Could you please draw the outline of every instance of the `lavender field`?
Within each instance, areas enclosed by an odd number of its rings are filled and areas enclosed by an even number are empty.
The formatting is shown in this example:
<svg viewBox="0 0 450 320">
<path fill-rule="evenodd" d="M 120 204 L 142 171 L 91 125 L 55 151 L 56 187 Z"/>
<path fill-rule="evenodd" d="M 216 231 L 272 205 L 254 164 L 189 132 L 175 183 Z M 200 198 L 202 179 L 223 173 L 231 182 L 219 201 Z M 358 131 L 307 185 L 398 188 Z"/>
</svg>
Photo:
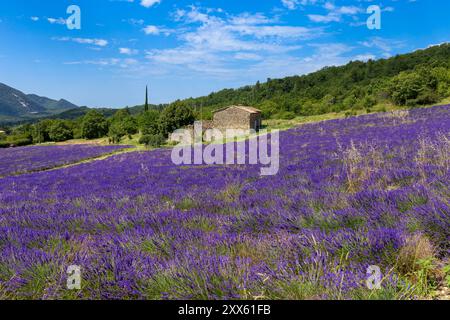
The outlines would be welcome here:
<svg viewBox="0 0 450 320">
<path fill-rule="evenodd" d="M 80 161 L 97 157 L 127 148 L 123 146 L 107 146 L 85 145 L 67 145 L 65 146 L 35 146 L 18 148 L 0 149 L 0 177 L 16 174 L 38 171 L 49 169 L 60 166 L 79 162 Z"/>
<path fill-rule="evenodd" d="M 260 177 L 258 166 L 176 166 L 171 163 L 170 150 L 125 153 L 102 160 L 56 170 L 4 177 L 0 181 L 0 298 L 7 299 L 339 299 L 411 299 L 426 297 L 441 281 L 450 250 L 450 105 L 433 108 L 371 115 L 306 125 L 280 133 L 280 171 L 276 176 Z M 33 156 L 34 148 L 23 149 L 23 156 L 12 156 L 14 165 L 1 163 L 0 174 L 25 171 L 31 164 L 34 169 L 48 166 L 48 157 Z M 67 269 L 71 264 L 82 267 L 82 291 L 70 291 L 66 289 Z M 372 265 L 379 266 L 383 274 L 382 289 L 370 291 L 366 286 L 367 268 Z M 60 159 L 79 158 L 87 152 L 81 146 L 64 152 Z"/>
</svg>

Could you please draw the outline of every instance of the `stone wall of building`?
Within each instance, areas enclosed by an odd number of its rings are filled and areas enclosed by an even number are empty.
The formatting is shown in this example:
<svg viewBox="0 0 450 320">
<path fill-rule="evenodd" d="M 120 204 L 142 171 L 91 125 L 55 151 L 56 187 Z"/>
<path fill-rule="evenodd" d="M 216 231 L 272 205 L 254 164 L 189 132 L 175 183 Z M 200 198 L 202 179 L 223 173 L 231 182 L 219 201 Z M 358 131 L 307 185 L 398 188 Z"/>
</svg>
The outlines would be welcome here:
<svg viewBox="0 0 450 320">
<path fill-rule="evenodd" d="M 220 130 L 231 129 L 242 129 L 247 130 L 251 128 L 250 113 L 245 111 L 238 108 L 231 107 L 231 108 L 216 112 L 214 115 L 214 127 Z"/>
<path fill-rule="evenodd" d="M 220 131 L 225 138 L 228 135 L 241 136 L 251 134 L 250 130 L 255 130 L 257 131 L 261 129 L 262 121 L 262 115 L 258 110 L 250 107 L 241 107 L 237 106 L 235 107 L 231 107 L 218 111 L 214 114 L 213 121 L 205 121 L 197 122 L 197 125 L 202 125 L 203 135 L 207 129 L 215 129 Z M 190 125 L 185 128 L 186 137 L 177 138 L 171 134 L 169 137 L 169 141 L 174 142 L 182 142 L 185 144 L 189 143 L 190 137 L 194 138 L 194 125 Z"/>
</svg>

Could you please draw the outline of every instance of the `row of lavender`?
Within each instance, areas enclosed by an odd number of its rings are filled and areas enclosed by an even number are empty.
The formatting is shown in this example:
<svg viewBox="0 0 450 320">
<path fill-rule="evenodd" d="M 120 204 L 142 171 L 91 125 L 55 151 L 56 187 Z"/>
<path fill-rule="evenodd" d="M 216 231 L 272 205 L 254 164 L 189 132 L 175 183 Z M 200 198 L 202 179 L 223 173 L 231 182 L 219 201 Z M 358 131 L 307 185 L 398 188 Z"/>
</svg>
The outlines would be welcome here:
<svg viewBox="0 0 450 320">
<path fill-rule="evenodd" d="M 50 169 L 56 167 L 75 163 L 80 161 L 97 157 L 117 151 L 127 147 L 121 146 L 109 146 L 87 145 L 67 145 L 63 146 L 34 146 L 18 148 L 0 149 L 0 177 L 11 175 Z"/>
<path fill-rule="evenodd" d="M 200 299 L 261 298 L 290 299 L 315 298 L 408 298 L 420 293 L 415 290 L 414 266 L 408 265 L 408 249 L 428 245 L 433 259 L 444 261 L 450 251 L 449 160 L 450 106 L 394 114 L 374 115 L 308 125 L 281 133 L 281 171 L 274 177 L 260 177 L 258 166 L 173 166 L 168 150 L 122 154 L 104 160 L 59 170 L 0 179 L 0 295 L 4 298 L 97 298 L 165 299 L 174 298 Z M 71 264 L 82 267 L 82 291 L 66 290 L 66 270 Z M 368 265 L 378 265 L 383 273 L 383 290 L 370 291 L 366 287 Z"/>
</svg>

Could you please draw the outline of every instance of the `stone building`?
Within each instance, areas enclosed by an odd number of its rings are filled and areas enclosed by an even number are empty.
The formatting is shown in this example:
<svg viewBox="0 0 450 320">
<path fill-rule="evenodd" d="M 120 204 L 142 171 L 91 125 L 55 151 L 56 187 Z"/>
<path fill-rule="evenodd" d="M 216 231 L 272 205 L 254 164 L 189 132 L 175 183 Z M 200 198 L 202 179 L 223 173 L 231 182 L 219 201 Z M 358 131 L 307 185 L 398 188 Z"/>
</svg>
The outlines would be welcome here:
<svg viewBox="0 0 450 320">
<path fill-rule="evenodd" d="M 220 109 L 215 111 L 213 117 L 214 128 L 218 129 L 222 131 L 229 129 L 237 129 L 250 130 L 252 129 L 258 131 L 261 129 L 262 121 L 262 115 L 261 111 L 255 108 L 247 106 L 242 106 L 232 106 Z"/>
<path fill-rule="evenodd" d="M 225 137 L 226 133 L 237 136 L 250 134 L 250 130 L 260 131 L 262 123 L 262 115 L 261 111 L 255 108 L 246 106 L 232 106 L 216 110 L 213 114 L 213 121 L 205 120 L 196 122 L 197 127 L 201 127 L 202 131 L 201 136 L 209 129 L 218 129 Z M 194 125 L 189 125 L 184 128 L 185 135 L 181 138 L 179 134 L 169 134 L 169 141 L 189 144 L 191 140 L 195 135 Z"/>
</svg>

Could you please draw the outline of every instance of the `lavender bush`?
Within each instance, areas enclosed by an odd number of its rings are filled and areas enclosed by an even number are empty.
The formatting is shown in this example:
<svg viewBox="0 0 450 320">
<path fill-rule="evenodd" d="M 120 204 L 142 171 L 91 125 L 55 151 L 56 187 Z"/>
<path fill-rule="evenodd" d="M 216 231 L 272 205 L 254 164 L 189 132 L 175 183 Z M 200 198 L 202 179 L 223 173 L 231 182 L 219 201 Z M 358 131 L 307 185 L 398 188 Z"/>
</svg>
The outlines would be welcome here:
<svg viewBox="0 0 450 320">
<path fill-rule="evenodd" d="M 0 177 L 15 174 L 38 171 L 52 168 L 73 163 L 107 154 L 123 149 L 128 147 L 120 146 L 107 146 L 85 145 L 68 145 L 64 146 L 34 146 L 18 148 L 4 149 L 0 149 Z"/>
<path fill-rule="evenodd" d="M 170 150 L 121 154 L 103 160 L 67 168 L 0 179 L 0 294 L 2 298 L 65 299 L 362 299 L 372 298 L 401 299 L 420 296 L 418 280 L 398 259 L 418 240 L 429 247 L 434 259 L 445 259 L 450 254 L 449 158 L 450 106 L 414 110 L 406 114 L 379 114 L 307 125 L 281 133 L 280 171 L 277 176 L 260 177 L 258 167 L 247 165 L 221 166 L 173 166 L 170 159 Z M 382 290 L 370 291 L 366 286 L 366 270 L 369 265 L 378 265 L 383 273 Z M 66 289 L 67 269 L 71 264 L 82 267 L 82 290 L 70 291 Z"/>
</svg>

